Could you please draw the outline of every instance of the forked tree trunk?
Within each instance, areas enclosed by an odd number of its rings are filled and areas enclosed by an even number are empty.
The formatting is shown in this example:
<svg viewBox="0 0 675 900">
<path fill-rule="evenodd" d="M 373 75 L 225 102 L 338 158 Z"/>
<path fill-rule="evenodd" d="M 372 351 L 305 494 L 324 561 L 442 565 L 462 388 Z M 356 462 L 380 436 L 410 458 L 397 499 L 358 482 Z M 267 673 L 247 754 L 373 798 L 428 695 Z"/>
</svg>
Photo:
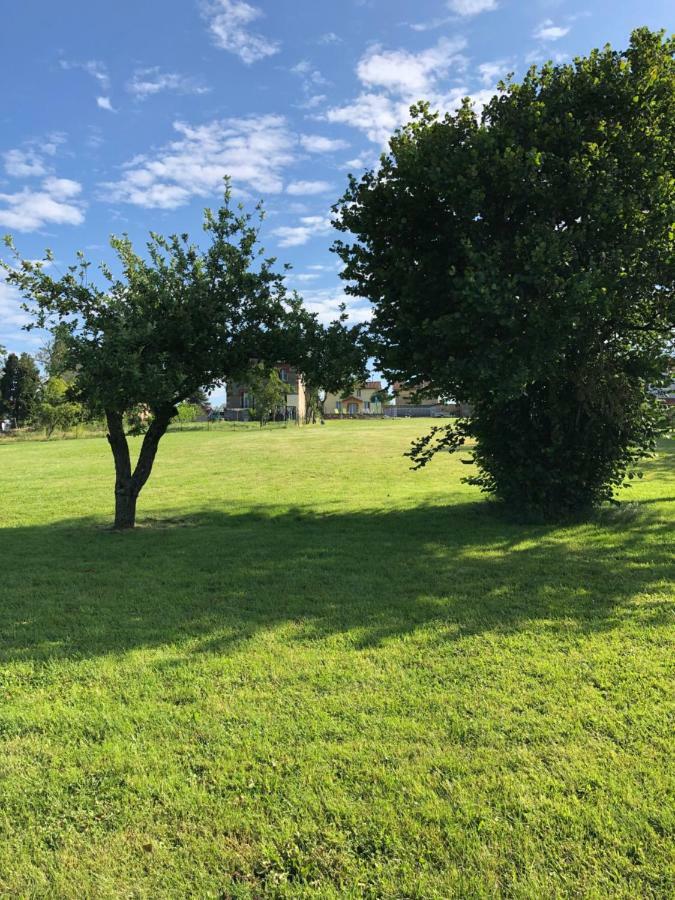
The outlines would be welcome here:
<svg viewBox="0 0 675 900">
<path fill-rule="evenodd" d="M 123 422 L 123 415 L 116 411 L 107 411 L 106 416 L 108 427 L 108 438 L 115 464 L 115 514 L 114 529 L 127 530 L 135 527 L 137 498 L 151 473 L 159 442 L 166 431 L 176 408 L 170 407 L 155 412 L 154 418 L 145 435 L 136 466 L 132 473 L 129 448 Z"/>
</svg>

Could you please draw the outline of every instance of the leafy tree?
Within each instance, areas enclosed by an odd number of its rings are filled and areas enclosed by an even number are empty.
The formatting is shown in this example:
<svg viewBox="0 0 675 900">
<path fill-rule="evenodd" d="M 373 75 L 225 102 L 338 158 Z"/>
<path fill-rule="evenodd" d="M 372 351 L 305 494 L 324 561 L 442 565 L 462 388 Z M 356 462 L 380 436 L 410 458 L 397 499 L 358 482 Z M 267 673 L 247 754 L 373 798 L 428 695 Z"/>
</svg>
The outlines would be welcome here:
<svg viewBox="0 0 675 900">
<path fill-rule="evenodd" d="M 298 364 L 305 381 L 307 421 L 315 421 L 317 412 L 324 416 L 324 399 L 327 393 L 348 394 L 356 385 L 367 378 L 367 349 L 365 339 L 366 329 L 362 323 L 349 324 L 346 306 L 341 304 L 339 317 L 324 327 L 315 315 L 307 315 L 301 345 L 302 350 Z"/>
<path fill-rule="evenodd" d="M 378 170 L 354 180 L 335 210 L 337 227 L 355 237 L 336 244 L 352 293 L 370 298 L 374 306 L 373 343 L 386 376 L 472 404 L 472 419 L 433 433 L 412 448 L 412 458 L 423 466 L 438 448 L 455 449 L 469 439 L 477 441 L 474 458 L 479 474 L 468 480 L 513 505 L 552 516 L 579 511 L 613 496 L 613 491 L 653 449 L 664 422 L 650 390 L 666 369 L 665 356 L 674 321 L 675 223 L 675 39 L 640 28 L 623 53 L 606 47 L 568 65 L 533 67 L 521 84 L 504 83 L 478 119 L 466 102 L 456 115 L 437 116 L 423 103 L 412 109 L 413 121 L 393 137 Z"/>
<path fill-rule="evenodd" d="M 16 260 L 3 264 L 8 282 L 21 290 L 37 326 L 67 325 L 66 367 L 77 372 L 75 394 L 94 413 L 104 413 L 115 466 L 115 526 L 120 529 L 134 527 L 137 499 L 150 475 L 159 443 L 180 403 L 202 389 L 212 389 L 227 377 L 235 378 L 245 372 L 251 358 L 272 359 L 289 309 L 282 276 L 273 271 L 274 260 L 262 258 L 251 216 L 231 210 L 229 188 L 223 206 L 215 213 L 205 211 L 204 228 L 210 239 L 206 251 L 190 243 L 187 234 L 164 237 L 151 232 L 145 259 L 137 254 L 127 236 L 110 239 L 119 259 L 122 274 L 116 276 L 105 266 L 100 266 L 106 288 L 97 287 L 89 276 L 90 265 L 81 254 L 63 277 L 54 280 L 45 270 L 44 264 L 21 259 L 7 238 Z M 136 464 L 133 468 L 124 424 L 126 416 L 140 410 L 139 425 L 146 429 Z"/>
<path fill-rule="evenodd" d="M 58 376 L 52 376 L 42 385 L 38 400 L 35 406 L 33 417 L 33 424 L 44 428 L 48 440 L 56 429 L 60 428 L 64 431 L 82 421 L 83 411 L 81 404 L 71 401 L 68 396 L 69 385 L 64 379 Z"/>
<path fill-rule="evenodd" d="M 3 413 L 14 419 L 19 426 L 23 426 L 29 422 L 36 403 L 40 385 L 40 378 L 38 369 L 32 357 L 26 353 L 22 353 L 20 357 L 12 352 L 6 359 L 0 379 L 0 403 Z"/>
<path fill-rule="evenodd" d="M 71 384 L 75 379 L 75 373 L 67 370 L 68 345 L 69 329 L 65 323 L 55 325 L 50 337 L 37 353 L 37 358 L 48 378 L 60 377 L 68 384 Z"/>
<path fill-rule="evenodd" d="M 253 366 L 248 375 L 248 382 L 253 397 L 254 409 L 250 410 L 251 417 L 259 421 L 261 428 L 265 426 L 271 418 L 281 409 L 285 410 L 288 391 L 288 385 L 283 382 L 276 367 L 271 367 L 259 362 Z"/>
<path fill-rule="evenodd" d="M 181 402 L 177 406 L 177 414 L 174 420 L 178 422 L 182 430 L 183 425 L 193 423 L 197 418 L 201 411 L 201 407 L 194 403 L 190 400 Z"/>
</svg>

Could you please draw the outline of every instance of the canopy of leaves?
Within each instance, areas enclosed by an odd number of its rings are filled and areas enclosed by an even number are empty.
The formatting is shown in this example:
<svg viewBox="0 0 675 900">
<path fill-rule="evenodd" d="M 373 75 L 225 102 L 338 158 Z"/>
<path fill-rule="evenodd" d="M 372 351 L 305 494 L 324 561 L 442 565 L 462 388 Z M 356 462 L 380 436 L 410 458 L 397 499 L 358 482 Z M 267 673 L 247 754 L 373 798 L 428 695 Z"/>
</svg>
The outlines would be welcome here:
<svg viewBox="0 0 675 900">
<path fill-rule="evenodd" d="M 640 28 L 624 53 L 607 47 L 571 64 L 530 70 L 522 84 L 508 83 L 486 106 L 479 121 L 467 103 L 456 115 L 436 116 L 422 103 L 413 110 L 413 122 L 394 136 L 378 170 L 352 181 L 336 211 L 336 226 L 355 239 L 336 243 L 351 293 L 370 298 L 374 306 L 373 341 L 383 371 L 392 380 L 429 385 L 434 392 L 474 403 L 476 418 L 501 418 L 509 407 L 527 432 L 534 416 L 538 425 L 519 451 L 523 471 L 527 456 L 560 478 L 570 457 L 602 451 L 612 462 L 591 492 L 616 479 L 634 457 L 650 447 L 656 427 L 655 413 L 643 414 L 649 386 L 661 378 L 675 319 L 675 62 L 675 40 Z M 503 483 L 507 466 L 497 466 L 482 484 L 490 490 Z M 574 448 L 551 454 L 560 434 L 580 436 Z"/>
<path fill-rule="evenodd" d="M 34 424 L 45 429 L 46 434 L 49 438 L 58 427 L 65 430 L 80 422 L 83 417 L 83 410 L 80 404 L 73 402 L 69 399 L 69 386 L 66 380 L 58 376 L 51 376 L 41 387 L 38 400 L 35 406 L 32 418 Z"/>
<path fill-rule="evenodd" d="M 194 245 L 185 234 L 167 238 L 152 232 L 145 257 L 137 254 L 126 236 L 110 239 L 121 264 L 119 275 L 101 265 L 102 287 L 90 278 L 90 264 L 78 253 L 78 262 L 59 278 L 51 277 L 43 263 L 17 259 L 14 266 L 5 265 L 7 281 L 21 290 L 37 326 L 58 328 L 60 367 L 75 371 L 78 396 L 92 409 L 124 413 L 142 405 L 154 412 L 173 410 L 179 402 L 245 371 L 251 357 L 266 358 L 293 304 L 287 301 L 282 276 L 273 271 L 274 260 L 261 258 L 257 243 L 257 231 L 248 215 L 231 210 L 229 190 L 218 212 L 205 211 L 204 228 L 211 242 L 205 251 Z"/>
</svg>

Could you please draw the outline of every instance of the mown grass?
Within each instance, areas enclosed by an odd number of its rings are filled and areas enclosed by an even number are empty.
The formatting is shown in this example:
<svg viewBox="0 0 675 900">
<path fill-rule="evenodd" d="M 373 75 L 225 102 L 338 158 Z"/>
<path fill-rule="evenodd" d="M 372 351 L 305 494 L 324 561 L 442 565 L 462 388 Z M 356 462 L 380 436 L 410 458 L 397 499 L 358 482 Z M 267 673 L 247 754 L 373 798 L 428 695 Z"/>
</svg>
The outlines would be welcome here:
<svg viewBox="0 0 675 900">
<path fill-rule="evenodd" d="M 619 509 L 571 526 L 522 525 L 506 521 L 459 479 L 468 470 L 449 455 L 420 473 L 410 473 L 401 454 L 425 422 L 334 423 L 302 430 L 218 429 L 168 434 L 139 507 L 142 527 L 132 534 L 111 534 L 111 460 L 104 440 L 0 444 L 0 895 L 27 897 L 671 897 L 675 888 L 673 776 L 673 445 L 666 446 Z"/>
</svg>

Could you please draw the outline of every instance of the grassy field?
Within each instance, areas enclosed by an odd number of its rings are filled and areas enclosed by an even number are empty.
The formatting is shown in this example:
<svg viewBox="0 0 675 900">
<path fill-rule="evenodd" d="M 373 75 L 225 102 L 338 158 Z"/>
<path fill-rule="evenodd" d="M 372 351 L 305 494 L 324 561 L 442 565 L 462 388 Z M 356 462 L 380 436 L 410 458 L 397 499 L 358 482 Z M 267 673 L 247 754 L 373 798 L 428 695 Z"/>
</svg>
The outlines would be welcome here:
<svg viewBox="0 0 675 900">
<path fill-rule="evenodd" d="M 565 526 L 521 525 L 500 519 L 475 490 L 458 482 L 469 470 L 449 455 L 418 474 L 410 472 L 402 453 L 427 422 L 334 423 L 307 429 L 224 428 L 168 434 L 138 508 L 142 527 L 130 534 L 111 534 L 112 461 L 103 439 L 0 445 L 0 896 L 72 898 L 247 897 L 672 897 L 675 890 L 673 751 L 675 448 L 666 446 L 619 510 L 600 513 L 592 522 Z"/>
</svg>

